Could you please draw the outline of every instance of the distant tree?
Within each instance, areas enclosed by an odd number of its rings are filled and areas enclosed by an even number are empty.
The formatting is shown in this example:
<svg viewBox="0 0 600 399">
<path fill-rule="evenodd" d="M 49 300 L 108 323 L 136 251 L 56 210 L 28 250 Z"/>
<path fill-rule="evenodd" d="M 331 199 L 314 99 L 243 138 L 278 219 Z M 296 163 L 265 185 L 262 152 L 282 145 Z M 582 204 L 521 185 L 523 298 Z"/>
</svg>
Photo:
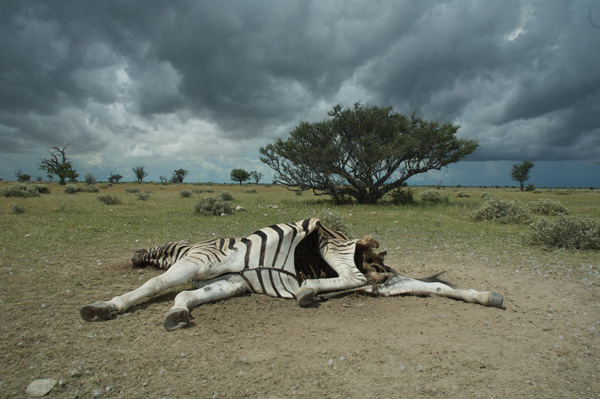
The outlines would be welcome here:
<svg viewBox="0 0 600 399">
<path fill-rule="evenodd" d="M 117 174 L 111 173 L 109 177 L 108 178 L 109 183 L 114 184 L 118 184 L 122 178 L 123 176 L 119 174 Z"/>
<path fill-rule="evenodd" d="M 53 147 L 47 151 L 50 153 L 50 158 L 42 160 L 38 168 L 46 171 L 51 181 L 56 175 L 59 179 L 59 185 L 66 185 L 66 180 L 75 181 L 79 175 L 73 168 L 72 164 L 66 155 L 66 151 L 68 147 L 68 143 L 60 147 Z"/>
<path fill-rule="evenodd" d="M 137 179 L 137 181 L 141 183 L 146 176 L 149 175 L 144 171 L 145 167 L 142 165 L 134 167 L 132 169 Z"/>
<path fill-rule="evenodd" d="M 188 173 L 189 172 L 183 169 L 179 169 L 174 171 L 170 181 L 173 183 L 183 183 L 183 181 L 185 177 Z"/>
<path fill-rule="evenodd" d="M 512 168 L 511 175 L 512 180 L 518 181 L 520 184 L 520 191 L 524 191 L 524 183 L 530 179 L 530 170 L 534 167 L 534 163 L 527 161 L 523 161 L 522 163 L 514 164 Z"/>
<path fill-rule="evenodd" d="M 250 180 L 250 173 L 243 169 L 233 169 L 231 173 L 231 180 L 236 181 L 238 181 L 240 185 L 245 181 Z"/>
<path fill-rule="evenodd" d="M 31 177 L 31 175 L 25 174 L 20 170 L 15 171 L 15 175 L 18 181 L 21 182 L 25 182 L 30 181 Z"/>
<path fill-rule="evenodd" d="M 160 176 L 159 177 L 159 178 L 162 184 L 163 183 L 168 183 L 169 181 L 168 177 L 166 175 L 162 175 Z"/>
<path fill-rule="evenodd" d="M 264 147 L 260 148 L 261 160 L 275 170 L 275 180 L 297 190 L 311 190 L 318 195 L 331 195 L 335 198 L 352 197 L 362 204 L 374 204 L 387 193 L 398 188 L 412 176 L 441 168 L 457 162 L 477 149 L 477 141 L 456 138 L 459 126 L 448 123 L 443 124 L 425 120 L 414 113 L 408 117 L 393 111 L 391 107 L 364 106 L 358 103 L 352 108 L 344 109 L 338 104 L 327 114 L 332 118 L 316 123 L 301 122 L 291 133 L 287 140 L 278 139 Z"/>
<path fill-rule="evenodd" d="M 258 184 L 260 180 L 264 177 L 263 173 L 255 171 L 251 171 L 250 173 L 250 177 L 254 180 L 256 184 Z"/>
<path fill-rule="evenodd" d="M 84 180 L 87 185 L 92 185 L 96 184 L 96 180 L 92 174 L 90 173 L 86 173 Z"/>
</svg>

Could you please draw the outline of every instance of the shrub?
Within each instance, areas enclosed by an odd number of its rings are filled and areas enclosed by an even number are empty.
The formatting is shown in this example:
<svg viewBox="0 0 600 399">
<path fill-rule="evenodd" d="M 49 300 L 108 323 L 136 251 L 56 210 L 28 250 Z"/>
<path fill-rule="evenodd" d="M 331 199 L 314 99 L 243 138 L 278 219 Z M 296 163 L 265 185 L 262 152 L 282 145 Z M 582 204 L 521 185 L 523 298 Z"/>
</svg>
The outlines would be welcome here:
<svg viewBox="0 0 600 399">
<path fill-rule="evenodd" d="M 18 214 L 20 214 L 25 213 L 25 209 L 21 206 L 17 204 L 13 204 L 12 209 L 13 213 Z"/>
<path fill-rule="evenodd" d="M 470 195 L 464 192 L 458 192 L 457 194 L 457 198 L 470 198 Z"/>
<path fill-rule="evenodd" d="M 126 188 L 125 191 L 125 193 L 130 194 L 136 194 L 141 192 L 142 191 L 138 188 Z"/>
<path fill-rule="evenodd" d="M 64 192 L 66 194 L 75 194 L 83 191 L 83 188 L 78 186 L 74 184 L 69 184 L 65 187 Z"/>
<path fill-rule="evenodd" d="M 89 185 L 84 188 L 81 190 L 87 193 L 99 193 L 99 189 L 95 186 L 93 185 Z"/>
<path fill-rule="evenodd" d="M 233 195 L 226 191 L 220 191 L 218 195 L 223 201 L 232 201 L 233 199 Z"/>
<path fill-rule="evenodd" d="M 84 180 L 87 185 L 95 185 L 97 182 L 93 175 L 89 173 L 86 173 Z"/>
<path fill-rule="evenodd" d="M 529 184 L 525 189 L 525 191 L 530 192 L 536 191 L 534 190 L 536 189 L 534 184 Z"/>
<path fill-rule="evenodd" d="M 107 194 L 103 195 L 99 195 L 97 198 L 99 201 L 104 203 L 107 205 L 117 205 L 121 203 L 120 199 L 118 197 Z"/>
<path fill-rule="evenodd" d="M 349 235 L 348 232 L 348 228 L 342 216 L 334 212 L 328 212 L 319 216 L 321 223 L 328 228 L 344 233 L 345 235 Z"/>
<path fill-rule="evenodd" d="M 145 201 L 150 198 L 150 193 L 146 192 L 147 193 L 137 193 L 136 196 L 138 200 Z"/>
<path fill-rule="evenodd" d="M 482 221 L 492 221 L 507 224 L 520 224 L 529 223 L 531 220 L 531 212 L 518 201 L 514 200 L 514 201 L 505 200 L 495 197 L 491 197 L 485 201 L 483 205 L 476 209 L 471 215 L 475 220 Z"/>
<path fill-rule="evenodd" d="M 214 190 L 209 188 L 206 188 L 202 189 L 194 189 L 193 192 L 197 194 L 208 193 L 214 193 Z"/>
<path fill-rule="evenodd" d="M 449 203 L 449 198 L 445 196 L 442 196 L 439 192 L 430 190 L 427 190 L 420 194 L 420 198 L 422 203 L 435 204 Z"/>
<path fill-rule="evenodd" d="M 38 188 L 39 186 L 44 187 L 46 186 L 37 185 L 17 184 L 9 187 L 3 188 L 0 192 L 3 197 L 25 198 L 32 197 L 40 197 L 40 192 Z"/>
<path fill-rule="evenodd" d="M 567 214 L 569 213 L 568 209 L 559 202 L 544 198 L 536 201 L 530 201 L 527 206 L 533 214 L 540 215 L 553 215 Z"/>
<path fill-rule="evenodd" d="M 483 193 L 481 196 L 481 199 L 487 200 L 490 199 L 497 199 L 498 197 L 492 194 L 487 193 Z"/>
<path fill-rule="evenodd" d="M 215 215 L 217 216 L 225 214 L 230 214 L 234 212 L 230 204 L 224 200 L 221 196 L 210 196 L 205 198 L 200 199 L 193 207 L 194 212 L 203 215 Z"/>
<path fill-rule="evenodd" d="M 409 187 L 405 187 L 403 188 L 399 188 L 395 189 L 390 192 L 390 199 L 393 204 L 398 205 L 409 205 L 414 203 L 414 193 Z"/>
<path fill-rule="evenodd" d="M 179 192 L 179 193 L 182 198 L 188 198 L 192 196 L 192 192 L 191 192 L 188 190 L 183 190 Z"/>
<path fill-rule="evenodd" d="M 258 194 L 258 191 L 254 189 L 249 189 L 244 192 L 247 194 Z"/>
<path fill-rule="evenodd" d="M 530 245 L 541 245 L 552 248 L 578 249 L 582 250 L 591 249 L 600 249 L 600 224 L 592 220 L 573 216 L 561 215 L 555 219 L 550 220 L 546 218 L 542 218 L 530 225 L 530 231 L 524 237 L 524 242 Z"/>
</svg>

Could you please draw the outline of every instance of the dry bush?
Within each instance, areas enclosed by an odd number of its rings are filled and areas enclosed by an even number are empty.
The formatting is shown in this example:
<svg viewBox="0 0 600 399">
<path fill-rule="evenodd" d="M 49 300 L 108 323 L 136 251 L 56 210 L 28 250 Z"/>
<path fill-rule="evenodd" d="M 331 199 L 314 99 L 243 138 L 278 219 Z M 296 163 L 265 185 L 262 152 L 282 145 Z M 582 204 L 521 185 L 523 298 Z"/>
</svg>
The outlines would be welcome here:
<svg viewBox="0 0 600 399">
<path fill-rule="evenodd" d="M 564 206 L 558 201 L 554 201 L 546 198 L 543 198 L 536 201 L 530 201 L 527 206 L 533 214 L 540 215 L 550 215 L 554 216 L 569 213 L 568 209 Z"/>
<path fill-rule="evenodd" d="M 0 195 L 4 197 L 22 198 L 35 197 L 39 197 L 43 193 L 49 193 L 48 187 L 41 185 L 33 185 L 21 184 L 17 184 L 12 186 L 3 188 L 0 191 Z"/>
<path fill-rule="evenodd" d="M 507 224 L 523 224 L 530 223 L 532 219 L 532 215 L 530 211 L 517 200 L 512 201 L 501 199 L 497 197 L 490 196 L 484 203 L 483 205 L 476 209 L 471 215 L 476 221 L 492 221 Z"/>
<path fill-rule="evenodd" d="M 592 220 L 574 216 L 562 215 L 554 219 L 541 218 L 530 225 L 530 231 L 524 237 L 525 244 L 534 245 L 541 245 L 552 248 L 578 249 L 582 250 L 589 249 L 600 249 L 600 224 Z"/>
</svg>

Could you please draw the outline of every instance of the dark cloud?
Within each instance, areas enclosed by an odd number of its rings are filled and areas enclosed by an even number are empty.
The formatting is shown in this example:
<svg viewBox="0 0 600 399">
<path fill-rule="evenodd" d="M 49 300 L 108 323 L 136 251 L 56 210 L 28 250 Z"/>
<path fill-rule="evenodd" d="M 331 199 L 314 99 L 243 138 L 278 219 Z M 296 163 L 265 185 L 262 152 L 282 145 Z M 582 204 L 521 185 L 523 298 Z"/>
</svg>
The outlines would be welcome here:
<svg viewBox="0 0 600 399">
<path fill-rule="evenodd" d="M 111 166 L 125 157 L 161 156 L 165 153 L 202 157 L 220 150 L 226 157 L 241 153 L 239 142 L 259 146 L 274 137 L 284 135 L 301 120 L 323 119 L 331 106 L 340 102 L 348 106 L 357 101 L 392 106 L 400 112 L 420 111 L 425 117 L 462 124 L 461 135 L 479 140 L 480 147 L 470 160 L 575 160 L 600 162 L 599 146 L 600 128 L 600 30 L 593 26 L 600 17 L 600 5 L 593 1 L 534 3 L 514 0 L 499 2 L 427 2 L 371 1 L 357 2 L 285 1 L 242 2 L 226 1 L 158 1 L 48 2 L 6 1 L 0 4 L 0 139 L 3 152 L 44 152 L 47 147 L 67 142 L 80 154 L 111 151 Z"/>
</svg>

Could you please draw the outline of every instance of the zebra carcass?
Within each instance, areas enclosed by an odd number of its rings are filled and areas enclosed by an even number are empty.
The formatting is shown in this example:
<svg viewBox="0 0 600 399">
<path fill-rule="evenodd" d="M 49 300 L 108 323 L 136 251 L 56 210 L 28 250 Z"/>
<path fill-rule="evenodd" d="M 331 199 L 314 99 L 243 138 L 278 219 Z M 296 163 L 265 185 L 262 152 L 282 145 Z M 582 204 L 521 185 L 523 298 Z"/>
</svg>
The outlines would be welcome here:
<svg viewBox="0 0 600 399">
<path fill-rule="evenodd" d="M 380 296 L 403 295 L 438 295 L 494 307 L 502 307 L 503 297 L 497 293 L 455 289 L 441 282 L 426 282 L 402 276 L 395 270 L 384 265 L 385 252 L 374 252 L 379 245 L 374 239 L 368 236 L 359 240 L 350 240 L 343 234 L 326 227 L 317 219 L 312 218 L 290 224 L 278 224 L 261 229 L 245 238 L 216 239 L 196 244 L 185 241 L 167 244 L 147 250 L 138 250 L 131 261 L 136 266 L 152 265 L 167 270 L 162 275 L 152 278 L 136 289 L 105 302 L 96 302 L 81 308 L 80 315 L 86 321 L 107 320 L 140 302 L 167 289 L 192 280 L 196 289 L 182 292 L 177 295 L 173 306 L 165 316 L 164 326 L 169 331 L 186 327 L 189 323 L 189 311 L 198 305 L 250 292 L 282 298 L 295 298 L 300 306 L 305 307 L 326 298 L 352 291 L 356 291 Z"/>
</svg>

